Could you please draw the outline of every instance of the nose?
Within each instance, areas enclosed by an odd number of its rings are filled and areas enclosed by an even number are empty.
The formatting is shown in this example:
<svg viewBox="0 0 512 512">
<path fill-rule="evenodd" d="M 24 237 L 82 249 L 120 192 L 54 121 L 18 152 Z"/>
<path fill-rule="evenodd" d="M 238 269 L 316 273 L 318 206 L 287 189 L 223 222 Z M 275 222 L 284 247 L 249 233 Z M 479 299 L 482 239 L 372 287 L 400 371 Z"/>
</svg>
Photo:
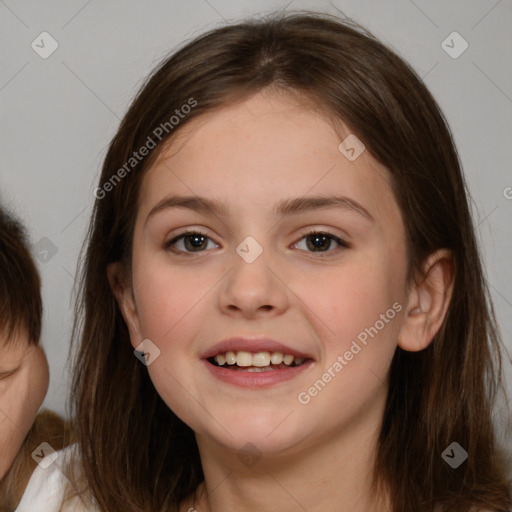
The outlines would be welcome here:
<svg viewBox="0 0 512 512">
<path fill-rule="evenodd" d="M 249 318 L 276 316 L 283 313 L 289 307 L 289 290 L 275 260 L 271 259 L 268 251 L 264 249 L 260 256 L 251 262 L 245 259 L 235 252 L 232 259 L 233 265 L 223 282 L 218 297 L 219 307 L 224 313 Z"/>
</svg>

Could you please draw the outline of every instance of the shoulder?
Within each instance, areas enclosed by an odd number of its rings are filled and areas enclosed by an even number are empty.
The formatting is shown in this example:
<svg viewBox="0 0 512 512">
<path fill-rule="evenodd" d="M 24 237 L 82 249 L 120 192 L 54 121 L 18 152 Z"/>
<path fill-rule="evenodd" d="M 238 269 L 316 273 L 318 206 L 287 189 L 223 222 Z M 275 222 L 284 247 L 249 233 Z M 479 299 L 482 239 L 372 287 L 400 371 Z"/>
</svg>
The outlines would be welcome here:
<svg viewBox="0 0 512 512">
<path fill-rule="evenodd" d="M 78 457 L 77 445 L 71 445 L 66 448 L 57 452 L 53 451 L 38 461 L 38 466 L 34 471 L 32 475 L 21 500 L 15 512 L 63 512 L 67 511 L 86 512 L 97 512 L 97 508 L 86 506 L 80 498 L 76 496 L 65 501 L 65 497 L 73 492 L 73 487 L 66 475 L 66 469 L 70 463 L 76 464 Z"/>
</svg>

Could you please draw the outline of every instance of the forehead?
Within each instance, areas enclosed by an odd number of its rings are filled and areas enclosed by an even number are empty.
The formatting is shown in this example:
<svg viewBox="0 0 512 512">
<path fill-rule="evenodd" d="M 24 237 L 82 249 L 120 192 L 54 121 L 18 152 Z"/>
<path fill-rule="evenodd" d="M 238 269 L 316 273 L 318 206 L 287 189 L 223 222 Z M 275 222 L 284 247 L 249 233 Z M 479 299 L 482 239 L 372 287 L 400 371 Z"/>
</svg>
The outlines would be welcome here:
<svg viewBox="0 0 512 512">
<path fill-rule="evenodd" d="M 273 94 L 256 94 L 247 100 L 201 115 L 184 126 L 164 149 L 144 177 L 141 190 L 141 202 L 147 208 L 156 203 L 167 191 L 189 195 L 214 196 L 234 202 L 244 203 L 246 208 L 268 204 L 284 197 L 331 193 L 335 190 L 356 197 L 372 205 L 374 213 L 378 216 L 381 209 L 397 207 L 390 185 L 390 173 L 371 156 L 362 144 L 355 149 L 363 151 L 355 160 L 348 159 L 344 140 L 357 141 L 354 134 L 340 121 L 334 125 L 324 115 L 292 97 Z"/>
</svg>

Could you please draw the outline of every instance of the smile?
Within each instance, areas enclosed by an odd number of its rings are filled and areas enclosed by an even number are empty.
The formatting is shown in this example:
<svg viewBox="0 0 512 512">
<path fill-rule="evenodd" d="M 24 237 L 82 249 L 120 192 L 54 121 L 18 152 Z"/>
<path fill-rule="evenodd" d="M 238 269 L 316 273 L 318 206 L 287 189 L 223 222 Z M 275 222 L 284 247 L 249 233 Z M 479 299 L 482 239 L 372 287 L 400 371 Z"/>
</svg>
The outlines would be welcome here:
<svg viewBox="0 0 512 512">
<path fill-rule="evenodd" d="M 210 363 L 216 366 L 236 371 L 261 372 L 286 369 L 289 367 L 295 367 L 300 366 L 305 363 L 305 358 L 288 354 L 284 354 L 281 352 L 275 352 L 261 351 L 256 353 L 252 353 L 247 351 L 229 351 L 220 353 L 209 359 Z"/>
<path fill-rule="evenodd" d="M 231 385 L 243 388 L 259 389 L 271 387 L 298 377 L 315 363 L 314 359 L 276 352 L 263 351 L 254 353 L 243 351 L 227 351 L 201 360 L 205 367 L 215 379 Z"/>
<path fill-rule="evenodd" d="M 269 387 L 295 378 L 315 364 L 313 357 L 306 352 L 303 344 L 296 343 L 288 345 L 272 339 L 263 337 L 255 338 L 241 337 L 231 337 L 212 346 L 200 355 L 201 360 L 215 380 L 239 387 L 256 389 Z"/>
</svg>

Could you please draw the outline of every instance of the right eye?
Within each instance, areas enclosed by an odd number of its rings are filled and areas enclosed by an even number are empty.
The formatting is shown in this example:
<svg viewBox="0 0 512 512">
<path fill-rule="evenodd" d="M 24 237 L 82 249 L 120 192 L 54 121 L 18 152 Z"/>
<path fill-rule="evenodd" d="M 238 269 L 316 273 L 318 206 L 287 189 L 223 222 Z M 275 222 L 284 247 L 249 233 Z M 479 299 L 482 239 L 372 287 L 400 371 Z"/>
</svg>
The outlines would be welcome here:
<svg viewBox="0 0 512 512">
<path fill-rule="evenodd" d="M 188 255 L 195 252 L 204 252 L 204 250 L 208 248 L 208 240 L 218 247 L 207 235 L 198 231 L 191 231 L 183 233 L 172 239 L 164 243 L 164 249 L 177 253 Z"/>
</svg>

